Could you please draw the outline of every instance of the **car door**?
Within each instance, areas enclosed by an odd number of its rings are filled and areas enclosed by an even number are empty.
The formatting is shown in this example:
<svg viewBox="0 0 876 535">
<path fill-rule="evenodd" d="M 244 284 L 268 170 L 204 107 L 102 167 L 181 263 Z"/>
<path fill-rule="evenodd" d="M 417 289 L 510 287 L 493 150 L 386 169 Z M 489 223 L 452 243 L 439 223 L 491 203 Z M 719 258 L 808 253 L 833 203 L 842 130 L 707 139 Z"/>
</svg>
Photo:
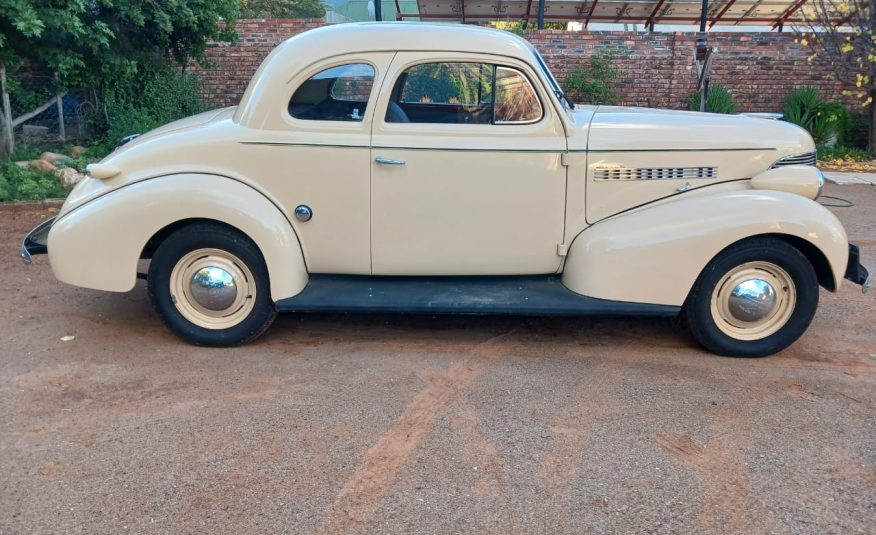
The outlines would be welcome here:
<svg viewBox="0 0 876 535">
<path fill-rule="evenodd" d="M 316 63 L 290 76 L 281 108 L 275 111 L 283 120 L 270 128 L 254 129 L 244 142 L 247 160 L 269 191 L 288 211 L 303 251 L 309 273 L 371 274 L 370 241 L 370 147 L 371 125 L 377 93 L 394 53 L 380 52 L 336 56 Z"/>
<path fill-rule="evenodd" d="M 524 63 L 505 58 L 472 54 L 399 52 L 391 64 L 377 102 L 372 131 L 371 193 L 372 273 L 382 275 L 497 275 L 549 273 L 557 271 L 561 260 L 556 248 L 563 240 L 566 173 L 560 157 L 567 147 L 563 127 L 533 70 Z"/>
</svg>

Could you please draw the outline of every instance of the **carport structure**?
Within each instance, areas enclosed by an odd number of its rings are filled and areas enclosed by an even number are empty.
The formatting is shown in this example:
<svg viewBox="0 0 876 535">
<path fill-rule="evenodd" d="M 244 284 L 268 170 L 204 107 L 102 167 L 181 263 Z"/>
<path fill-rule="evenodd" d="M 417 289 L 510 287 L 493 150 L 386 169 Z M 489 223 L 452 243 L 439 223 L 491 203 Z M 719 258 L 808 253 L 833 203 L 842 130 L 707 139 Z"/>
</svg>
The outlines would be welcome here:
<svg viewBox="0 0 876 535">
<path fill-rule="evenodd" d="M 536 21 L 538 28 L 542 28 L 545 22 L 582 22 L 586 28 L 591 22 L 614 23 L 640 23 L 653 30 L 656 24 L 700 24 L 701 31 L 706 31 L 716 25 L 760 25 L 781 31 L 785 25 L 803 22 L 801 10 L 808 0 L 543 0 L 417 0 L 418 13 L 404 13 L 398 0 L 395 0 L 397 21 L 406 19 L 455 21 L 463 23 L 485 22 L 491 20 L 513 20 Z M 837 25 L 846 21 L 836 20 Z"/>
</svg>

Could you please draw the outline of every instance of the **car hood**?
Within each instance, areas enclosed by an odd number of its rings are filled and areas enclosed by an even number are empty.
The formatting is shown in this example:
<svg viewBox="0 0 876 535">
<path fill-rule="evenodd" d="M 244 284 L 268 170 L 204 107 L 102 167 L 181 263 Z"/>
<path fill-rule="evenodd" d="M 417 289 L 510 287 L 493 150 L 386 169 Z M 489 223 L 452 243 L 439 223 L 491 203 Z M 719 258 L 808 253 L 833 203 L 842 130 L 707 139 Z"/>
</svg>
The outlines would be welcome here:
<svg viewBox="0 0 876 535">
<path fill-rule="evenodd" d="M 594 110 L 586 108 L 574 110 L 576 114 L 593 114 L 589 124 L 588 151 L 651 151 L 760 149 L 776 151 L 778 157 L 815 151 L 815 145 L 810 135 L 804 129 L 787 122 L 743 115 L 733 115 L 628 107 L 600 106 Z"/>
</svg>

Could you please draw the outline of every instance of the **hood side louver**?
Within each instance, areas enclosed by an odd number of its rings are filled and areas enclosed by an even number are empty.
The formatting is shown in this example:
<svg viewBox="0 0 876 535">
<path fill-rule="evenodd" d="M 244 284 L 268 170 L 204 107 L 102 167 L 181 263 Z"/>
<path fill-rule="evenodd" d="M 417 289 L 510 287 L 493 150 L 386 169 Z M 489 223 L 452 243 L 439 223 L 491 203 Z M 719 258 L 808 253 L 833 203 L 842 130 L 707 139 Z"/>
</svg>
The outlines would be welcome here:
<svg viewBox="0 0 876 535">
<path fill-rule="evenodd" d="M 597 180 L 613 181 L 618 180 L 676 180 L 699 179 L 712 179 L 717 177 L 717 167 L 673 167 L 669 168 L 596 168 L 594 172 L 594 178 Z"/>
</svg>

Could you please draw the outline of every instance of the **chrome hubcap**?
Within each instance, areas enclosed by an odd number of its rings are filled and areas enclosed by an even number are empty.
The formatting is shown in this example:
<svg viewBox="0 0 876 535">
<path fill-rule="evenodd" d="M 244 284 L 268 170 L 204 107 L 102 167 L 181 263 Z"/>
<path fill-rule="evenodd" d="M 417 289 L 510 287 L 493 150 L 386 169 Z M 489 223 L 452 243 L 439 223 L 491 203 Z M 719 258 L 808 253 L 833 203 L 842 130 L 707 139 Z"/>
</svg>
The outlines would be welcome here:
<svg viewBox="0 0 876 535">
<path fill-rule="evenodd" d="M 729 297 L 728 309 L 731 315 L 742 322 L 756 322 L 762 320 L 772 314 L 776 307 L 777 297 L 775 289 L 766 281 L 762 279 L 750 279 L 740 283 L 734 288 Z"/>
<path fill-rule="evenodd" d="M 238 324 L 249 316 L 254 307 L 256 296 L 256 288 L 252 274 L 247 265 L 233 254 L 217 249 L 198 249 L 187 254 L 178 261 L 171 274 L 170 293 L 177 310 L 189 321 L 198 326 L 209 329 L 226 329 Z"/>
<path fill-rule="evenodd" d="M 217 266 L 207 266 L 196 272 L 189 283 L 190 294 L 195 301 L 206 309 L 214 311 L 220 311 L 228 309 L 236 299 L 238 291 L 237 283 L 231 273 Z"/>
<path fill-rule="evenodd" d="M 711 304 L 712 318 L 719 329 L 732 338 L 749 341 L 763 339 L 775 333 L 785 326 L 793 314 L 796 304 L 796 290 L 793 279 L 785 270 L 772 262 L 756 261 L 740 265 L 730 270 L 717 284 L 712 295 Z"/>
</svg>

